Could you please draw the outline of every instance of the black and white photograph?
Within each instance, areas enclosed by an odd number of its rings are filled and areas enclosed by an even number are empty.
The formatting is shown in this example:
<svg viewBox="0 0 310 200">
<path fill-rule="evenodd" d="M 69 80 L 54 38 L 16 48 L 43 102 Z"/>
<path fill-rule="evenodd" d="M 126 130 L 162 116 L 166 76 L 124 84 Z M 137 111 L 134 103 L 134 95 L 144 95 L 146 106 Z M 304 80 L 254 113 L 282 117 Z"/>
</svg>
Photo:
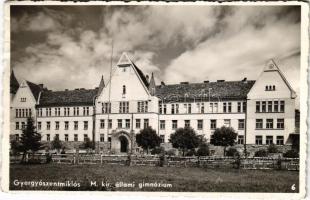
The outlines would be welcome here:
<svg viewBox="0 0 310 200">
<path fill-rule="evenodd" d="M 303 24 L 309 22 L 302 17 L 308 15 L 303 3 L 262 4 L 253 2 L 248 4 L 184 3 L 126 3 L 76 4 L 72 3 L 48 4 L 20 4 L 15 2 L 7 6 L 9 55 L 5 69 L 8 83 L 7 129 L 3 132 L 6 137 L 8 164 L 8 191 L 47 191 L 154 192 L 171 193 L 175 192 L 202 193 L 268 193 L 270 199 L 275 194 L 284 193 L 290 195 L 305 194 L 305 181 L 307 94 L 307 52 L 308 40 L 302 41 L 308 33 Z"/>
</svg>

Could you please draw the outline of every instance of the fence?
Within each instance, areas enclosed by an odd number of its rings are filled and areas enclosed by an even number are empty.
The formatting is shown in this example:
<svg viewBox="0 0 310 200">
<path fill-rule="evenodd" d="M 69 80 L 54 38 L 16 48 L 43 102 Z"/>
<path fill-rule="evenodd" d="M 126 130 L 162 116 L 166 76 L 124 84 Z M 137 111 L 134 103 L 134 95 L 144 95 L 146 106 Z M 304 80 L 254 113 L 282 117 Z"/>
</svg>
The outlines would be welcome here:
<svg viewBox="0 0 310 200">
<path fill-rule="evenodd" d="M 159 165 L 170 167 L 194 167 L 217 168 L 231 168 L 254 169 L 272 169 L 299 170 L 299 158 L 279 158 L 257 157 L 248 158 L 220 157 L 211 156 L 197 157 L 196 156 L 188 157 L 170 156 L 160 157 L 156 155 L 114 155 L 92 154 L 51 154 L 51 161 L 55 163 L 64 164 L 81 164 L 122 165 L 151 166 L 161 166 Z M 35 154 L 28 157 L 26 159 L 40 163 L 46 163 L 47 159 L 47 155 L 41 154 Z M 22 156 L 10 156 L 10 163 L 17 163 L 21 161 Z"/>
</svg>

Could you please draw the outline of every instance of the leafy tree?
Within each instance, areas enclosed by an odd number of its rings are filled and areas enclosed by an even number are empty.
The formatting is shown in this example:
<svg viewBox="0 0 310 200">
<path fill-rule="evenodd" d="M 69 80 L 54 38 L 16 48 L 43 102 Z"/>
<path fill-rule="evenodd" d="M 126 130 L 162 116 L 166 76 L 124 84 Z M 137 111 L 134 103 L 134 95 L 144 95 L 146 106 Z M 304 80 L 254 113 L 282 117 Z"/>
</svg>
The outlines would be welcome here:
<svg viewBox="0 0 310 200">
<path fill-rule="evenodd" d="M 278 153 L 278 150 L 276 145 L 272 143 L 272 145 L 271 143 L 268 147 L 268 153 Z"/>
<path fill-rule="evenodd" d="M 231 127 L 222 126 L 221 128 L 217 128 L 214 132 L 213 139 L 213 144 L 217 146 L 223 146 L 224 148 L 224 157 L 226 152 L 226 147 L 231 146 L 233 146 L 235 143 L 235 139 L 236 141 L 237 134 L 233 128 Z"/>
<path fill-rule="evenodd" d="M 198 149 L 196 154 L 198 155 L 196 156 L 209 156 L 210 154 L 209 148 L 207 144 L 205 143 L 203 144 L 201 144 Z"/>
<path fill-rule="evenodd" d="M 291 149 L 289 150 L 283 154 L 283 157 L 290 158 L 298 158 L 299 156 L 299 152 L 298 151 L 294 149 Z"/>
<path fill-rule="evenodd" d="M 88 138 L 90 137 L 86 137 L 83 144 L 83 148 L 87 150 L 87 154 L 89 150 L 94 148 L 94 143 Z"/>
<path fill-rule="evenodd" d="M 136 135 L 136 141 L 138 145 L 139 146 L 143 148 L 143 149 L 147 151 L 147 155 L 149 152 L 150 147 L 151 149 L 159 146 L 160 144 L 160 137 L 157 135 L 155 130 L 150 127 L 148 127 L 140 131 L 140 133 Z"/>
<path fill-rule="evenodd" d="M 235 156 L 239 156 L 239 153 L 236 148 L 229 148 L 226 153 L 226 156 L 231 156 L 231 157 Z"/>
<path fill-rule="evenodd" d="M 18 155 L 18 154 L 21 150 L 21 146 L 20 142 L 15 139 L 13 140 L 11 140 L 11 151 L 13 155 Z"/>
<path fill-rule="evenodd" d="M 267 157 L 268 156 L 268 152 L 264 149 L 259 149 L 261 150 L 256 151 L 254 155 L 254 157 Z"/>
<path fill-rule="evenodd" d="M 184 127 L 186 128 L 181 128 L 177 129 L 175 133 L 171 134 L 170 138 L 170 142 L 171 142 L 173 147 L 182 149 L 183 156 L 184 156 L 186 151 L 192 149 L 197 148 L 201 142 L 201 139 L 192 128 L 188 127 Z"/>
<path fill-rule="evenodd" d="M 32 118 L 30 117 L 28 118 L 27 119 L 27 123 L 26 127 L 22 130 L 22 133 L 20 143 L 20 149 L 23 153 L 22 162 L 26 160 L 25 159 L 26 155 L 29 150 L 33 153 L 40 149 L 41 144 L 40 139 L 41 141 L 41 134 L 36 131 L 36 127 L 34 126 L 34 122 Z"/>
<path fill-rule="evenodd" d="M 59 152 L 62 147 L 62 143 L 59 138 L 60 137 L 54 136 L 53 141 L 51 143 L 52 149 L 56 149 L 58 153 L 59 153 Z"/>
</svg>

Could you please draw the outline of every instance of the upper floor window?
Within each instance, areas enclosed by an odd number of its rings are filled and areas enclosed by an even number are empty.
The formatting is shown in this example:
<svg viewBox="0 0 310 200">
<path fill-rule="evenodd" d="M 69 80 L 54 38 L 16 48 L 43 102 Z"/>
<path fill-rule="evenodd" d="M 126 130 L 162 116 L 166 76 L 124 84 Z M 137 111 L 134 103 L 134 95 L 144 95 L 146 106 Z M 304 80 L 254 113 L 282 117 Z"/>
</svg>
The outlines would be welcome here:
<svg viewBox="0 0 310 200">
<path fill-rule="evenodd" d="M 216 120 L 215 119 L 211 119 L 210 123 L 211 121 L 210 125 L 210 129 L 216 129 L 217 125 L 216 124 Z"/>
<path fill-rule="evenodd" d="M 177 120 L 172 120 L 172 129 L 177 129 L 178 125 L 177 124 Z"/>
<path fill-rule="evenodd" d="M 149 119 L 144 119 L 144 129 L 148 127 L 149 127 Z"/>
<path fill-rule="evenodd" d="M 119 113 L 129 113 L 129 102 L 127 101 L 123 101 L 125 102 L 119 102 Z"/>
<path fill-rule="evenodd" d="M 100 127 L 102 130 L 105 126 L 105 121 L 106 120 L 102 119 L 100 121 Z"/>
<path fill-rule="evenodd" d="M 243 130 L 245 126 L 245 122 L 244 119 L 239 119 L 238 122 L 238 128 L 239 130 Z"/>
<path fill-rule="evenodd" d="M 204 103 L 197 103 L 197 109 L 198 113 L 204 113 Z"/>
<path fill-rule="evenodd" d="M 275 91 L 276 89 L 275 85 L 266 85 L 265 87 L 265 91 Z"/>
<path fill-rule="evenodd" d="M 111 103 L 109 102 L 110 103 L 105 102 L 107 103 L 102 103 L 102 113 L 111 113 Z"/>
<path fill-rule="evenodd" d="M 20 101 L 22 102 L 26 102 L 26 98 L 21 98 Z"/>
<path fill-rule="evenodd" d="M 203 128 L 203 120 L 197 120 L 197 128 L 198 130 L 202 130 Z"/>
<path fill-rule="evenodd" d="M 125 128 L 129 129 L 130 127 L 130 119 L 126 119 L 125 122 Z"/>
<path fill-rule="evenodd" d="M 190 120 L 185 120 L 184 128 L 185 126 L 185 128 L 189 128 L 190 126 Z"/>
<path fill-rule="evenodd" d="M 73 112 L 74 116 L 78 116 L 79 114 L 79 107 L 75 107 L 73 108 L 74 110 L 73 109 L 74 113 Z"/>
<path fill-rule="evenodd" d="M 126 87 L 127 86 L 123 85 L 123 90 L 122 94 L 125 95 L 126 93 Z"/>
<path fill-rule="evenodd" d="M 141 125 L 141 119 L 136 119 L 136 128 L 139 129 L 140 129 Z"/>
<path fill-rule="evenodd" d="M 59 130 L 59 121 L 56 121 L 55 124 L 55 130 Z"/>
<path fill-rule="evenodd" d="M 161 130 L 165 129 L 165 120 L 160 120 L 160 128 Z"/>
<path fill-rule="evenodd" d="M 84 121 L 84 130 L 88 130 L 88 121 Z"/>
<path fill-rule="evenodd" d="M 189 102 L 188 104 L 184 104 L 184 108 L 186 113 L 190 114 L 191 112 L 191 105 Z"/>
<path fill-rule="evenodd" d="M 224 126 L 229 127 L 231 126 L 231 120 L 229 119 L 224 119 Z"/>
<path fill-rule="evenodd" d="M 139 101 L 137 102 L 138 106 L 137 104 L 138 108 L 138 110 L 137 110 L 139 113 L 144 112 L 148 112 L 148 101 Z"/>
<path fill-rule="evenodd" d="M 89 114 L 89 107 L 83 107 L 83 114 L 84 116 L 88 116 Z"/>
</svg>

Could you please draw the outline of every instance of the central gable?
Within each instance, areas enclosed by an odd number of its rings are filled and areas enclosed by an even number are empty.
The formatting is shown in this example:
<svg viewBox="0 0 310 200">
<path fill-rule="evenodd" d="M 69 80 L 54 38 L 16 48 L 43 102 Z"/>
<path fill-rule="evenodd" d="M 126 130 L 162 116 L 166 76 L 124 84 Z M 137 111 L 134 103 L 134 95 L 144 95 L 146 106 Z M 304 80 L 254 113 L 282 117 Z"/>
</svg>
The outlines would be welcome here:
<svg viewBox="0 0 310 200">
<path fill-rule="evenodd" d="M 115 67 L 113 67 L 111 77 L 109 81 L 104 88 L 99 96 L 98 100 L 104 102 L 109 101 L 119 101 L 142 100 L 149 100 L 150 96 L 148 89 L 148 82 L 142 71 L 131 61 L 126 53 L 123 53 Z"/>
</svg>

